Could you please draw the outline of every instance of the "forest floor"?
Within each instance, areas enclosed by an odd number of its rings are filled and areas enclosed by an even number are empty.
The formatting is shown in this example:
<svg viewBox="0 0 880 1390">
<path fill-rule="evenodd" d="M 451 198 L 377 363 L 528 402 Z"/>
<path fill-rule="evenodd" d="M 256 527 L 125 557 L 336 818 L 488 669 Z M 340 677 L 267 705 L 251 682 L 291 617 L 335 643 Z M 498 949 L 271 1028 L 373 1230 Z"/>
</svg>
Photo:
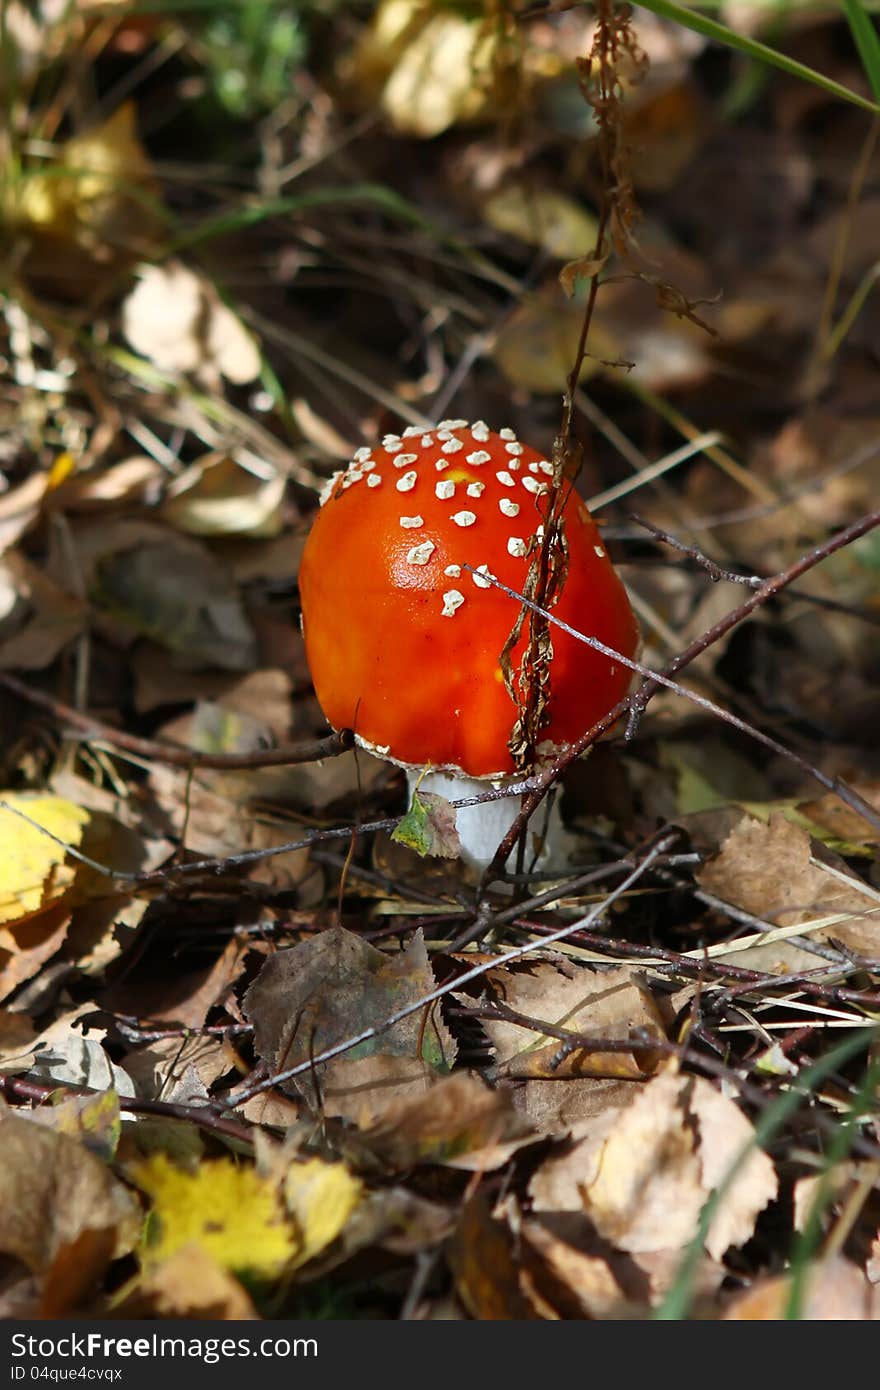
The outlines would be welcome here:
<svg viewBox="0 0 880 1390">
<path fill-rule="evenodd" d="M 880 303 L 875 294 L 880 217 L 877 37 L 867 9 L 735 1 L 702 9 L 719 34 L 639 8 L 579 7 L 403 0 L 131 5 L 110 0 L 7 0 L 0 23 L 3 263 L 0 334 L 0 1316 L 445 1319 L 875 1318 L 880 1308 L 880 512 Z M 509 429 L 548 458 L 584 453 L 576 484 L 631 595 L 648 672 L 678 671 L 684 692 L 655 683 L 586 755 L 549 774 L 569 836 L 564 864 L 480 877 L 458 858 L 446 824 L 423 855 L 393 836 L 408 801 L 403 771 L 331 736 L 313 690 L 299 622 L 298 565 L 323 484 L 362 447 L 451 416 Z"/>
</svg>

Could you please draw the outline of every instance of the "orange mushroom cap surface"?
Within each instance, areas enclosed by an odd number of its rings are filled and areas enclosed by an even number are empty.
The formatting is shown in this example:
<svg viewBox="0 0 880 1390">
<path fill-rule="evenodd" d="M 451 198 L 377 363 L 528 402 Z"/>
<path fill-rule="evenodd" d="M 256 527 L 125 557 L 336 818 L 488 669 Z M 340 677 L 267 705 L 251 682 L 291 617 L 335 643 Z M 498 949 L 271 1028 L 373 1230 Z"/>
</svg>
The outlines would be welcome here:
<svg viewBox="0 0 880 1390">
<path fill-rule="evenodd" d="M 521 606 L 490 583 L 485 573 L 523 593 L 552 483 L 553 465 L 507 430 L 492 433 L 485 424 L 454 421 L 385 438 L 381 447 L 359 449 L 349 467 L 330 481 L 304 548 L 299 577 L 306 651 L 319 704 L 334 728 L 352 727 L 362 744 L 400 764 L 455 769 L 474 777 L 505 775 L 515 770 L 508 744 L 517 711 L 505 685 L 499 660 Z M 572 490 L 562 511 L 569 562 L 564 587 L 551 612 L 576 629 L 632 659 L 638 646 L 638 629 L 625 591 L 584 502 Z M 570 745 L 621 699 L 630 682 L 631 671 L 553 626 L 548 719 L 541 738 L 554 746 Z M 527 645 L 528 623 L 512 653 L 514 673 Z"/>
</svg>

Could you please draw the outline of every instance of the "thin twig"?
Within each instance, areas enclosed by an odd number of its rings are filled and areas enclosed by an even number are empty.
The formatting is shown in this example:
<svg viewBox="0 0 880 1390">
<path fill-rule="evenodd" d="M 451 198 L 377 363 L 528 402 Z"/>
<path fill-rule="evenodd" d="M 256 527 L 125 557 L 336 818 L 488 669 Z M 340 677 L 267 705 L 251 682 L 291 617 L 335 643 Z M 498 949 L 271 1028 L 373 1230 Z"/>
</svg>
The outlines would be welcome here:
<svg viewBox="0 0 880 1390">
<path fill-rule="evenodd" d="M 355 746 L 352 730 L 344 729 L 324 737 L 247 753 L 210 754 L 142 738 L 126 733 L 60 702 L 44 692 L 33 689 L 11 674 L 0 671 L 0 684 L 23 699 L 47 712 L 60 721 L 78 729 L 90 740 L 97 740 L 151 761 L 189 769 L 207 768 L 221 770 L 255 769 L 263 767 L 313 762 L 337 756 Z"/>
<path fill-rule="evenodd" d="M 230 1117 L 218 1113 L 212 1108 L 158 1100 L 119 1096 L 120 1111 L 137 1115 L 155 1115 L 194 1124 L 200 1128 L 237 1140 L 252 1148 L 254 1127 L 249 1121 Z M 104 1095 L 105 1091 L 79 1086 L 56 1080 L 46 1081 L 30 1079 L 26 1076 L 0 1076 L 0 1090 L 9 1100 L 28 1101 L 39 1105 L 47 1101 L 60 1090 L 75 1096 L 88 1097 Z"/>
<path fill-rule="evenodd" d="M 755 575 L 748 576 L 734 571 L 723 569 L 696 547 L 681 541 L 671 534 L 636 513 L 630 513 L 630 519 L 648 531 L 658 540 L 694 560 L 698 566 L 706 571 L 713 582 L 723 581 L 746 586 L 755 589 L 759 588 L 763 580 L 761 576 Z"/>
</svg>

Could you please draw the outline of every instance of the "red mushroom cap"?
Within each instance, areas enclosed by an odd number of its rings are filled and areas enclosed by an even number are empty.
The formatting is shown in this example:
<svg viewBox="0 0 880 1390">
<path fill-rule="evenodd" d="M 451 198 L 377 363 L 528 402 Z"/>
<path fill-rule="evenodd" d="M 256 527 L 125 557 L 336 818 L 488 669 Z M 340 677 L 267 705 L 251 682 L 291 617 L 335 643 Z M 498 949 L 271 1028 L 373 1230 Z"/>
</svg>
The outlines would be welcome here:
<svg viewBox="0 0 880 1390">
<path fill-rule="evenodd" d="M 305 546 L 299 578 L 307 656 L 320 706 L 334 728 L 353 727 L 361 744 L 403 765 L 457 769 L 473 777 L 506 775 L 515 769 L 507 744 L 517 712 L 504 683 L 499 657 L 518 616 L 519 605 L 483 578 L 485 571 L 522 593 L 553 472 L 551 464 L 507 430 L 492 433 L 484 423 L 449 420 L 434 428 L 385 437 L 381 447 L 359 449 L 347 470 L 331 480 Z M 625 592 L 584 502 L 572 491 L 563 513 L 568 551 L 568 576 L 553 613 L 571 626 L 632 658 L 638 646 L 638 630 Z M 632 672 L 554 627 L 547 724 L 542 737 L 556 746 L 571 744 L 625 694 Z M 512 656 L 515 671 L 526 645 L 528 624 Z"/>
</svg>

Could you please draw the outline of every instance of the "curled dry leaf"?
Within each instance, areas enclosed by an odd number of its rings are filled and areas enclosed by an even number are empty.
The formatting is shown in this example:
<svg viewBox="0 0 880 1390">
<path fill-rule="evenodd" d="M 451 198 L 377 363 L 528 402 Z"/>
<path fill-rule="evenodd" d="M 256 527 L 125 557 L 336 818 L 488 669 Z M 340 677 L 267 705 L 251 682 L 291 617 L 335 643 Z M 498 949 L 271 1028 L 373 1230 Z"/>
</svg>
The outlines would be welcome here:
<svg viewBox="0 0 880 1390">
<path fill-rule="evenodd" d="M 607 255 L 596 257 L 585 256 L 569 261 L 562 269 L 559 274 L 559 282 L 564 292 L 568 298 L 574 298 L 583 284 L 599 274 L 608 259 Z"/>
<path fill-rule="evenodd" d="M 536 1211 L 584 1211 L 598 1232 L 617 1248 L 638 1255 L 683 1248 L 696 1234 L 701 1211 L 708 1197 L 738 1165 L 711 1222 L 705 1244 L 708 1254 L 718 1260 L 730 1246 L 741 1246 L 751 1237 L 757 1216 L 776 1194 L 777 1182 L 772 1163 L 761 1150 L 748 1149 L 754 1130 L 737 1105 L 701 1078 L 687 1078 L 668 1070 L 637 1090 L 629 1106 L 578 1126 L 570 1150 L 545 1162 L 532 1179 L 531 1191 Z"/>
<path fill-rule="evenodd" d="M 536 1219 L 528 1219 L 523 1223 L 524 1255 L 532 1270 L 533 1279 L 562 1317 L 608 1318 L 623 1312 L 628 1300 L 607 1256 L 582 1250 L 564 1240 L 547 1225 Z"/>
<path fill-rule="evenodd" d="M 253 538 L 270 538 L 281 534 L 284 516 L 283 508 L 286 480 L 283 474 L 267 468 L 259 475 L 227 456 L 215 453 L 198 460 L 174 480 L 167 492 L 161 510 L 163 518 L 182 531 L 202 536 L 245 536 Z"/>
<path fill-rule="evenodd" d="M 436 1080 L 428 1089 L 398 1100 L 388 1107 L 377 1121 L 360 1135 L 358 1142 L 390 1168 L 404 1170 L 418 1163 L 446 1164 L 478 1171 L 490 1171 L 500 1166 L 524 1143 L 532 1142 L 533 1136 L 521 1137 L 523 1126 L 505 1094 L 490 1089 L 473 1075 L 463 1072 Z"/>
</svg>

